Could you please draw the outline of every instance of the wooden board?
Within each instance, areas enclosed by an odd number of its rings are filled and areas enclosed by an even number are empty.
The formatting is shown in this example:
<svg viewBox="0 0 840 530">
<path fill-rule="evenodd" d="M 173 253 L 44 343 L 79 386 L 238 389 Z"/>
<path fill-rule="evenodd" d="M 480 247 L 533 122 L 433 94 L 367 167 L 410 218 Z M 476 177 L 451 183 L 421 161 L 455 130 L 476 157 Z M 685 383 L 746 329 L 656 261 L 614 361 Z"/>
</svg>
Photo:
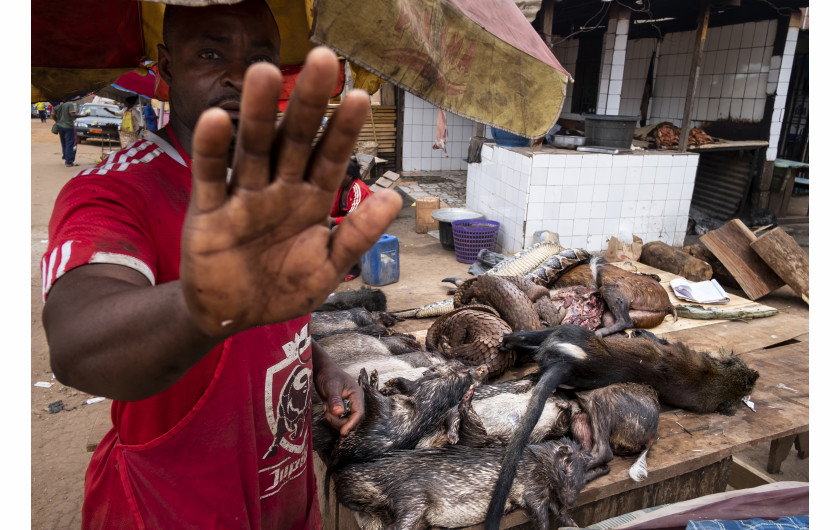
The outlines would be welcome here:
<svg viewBox="0 0 840 530">
<path fill-rule="evenodd" d="M 779 277 L 807 302 L 809 298 L 809 256 L 796 241 L 779 226 L 757 238 L 750 244 L 752 249 L 762 258 Z"/>
<path fill-rule="evenodd" d="M 749 245 L 758 238 L 738 219 L 734 219 L 717 229 L 700 236 L 700 240 L 724 265 L 733 276 L 750 299 L 755 300 L 784 285 L 784 283 Z"/>
</svg>

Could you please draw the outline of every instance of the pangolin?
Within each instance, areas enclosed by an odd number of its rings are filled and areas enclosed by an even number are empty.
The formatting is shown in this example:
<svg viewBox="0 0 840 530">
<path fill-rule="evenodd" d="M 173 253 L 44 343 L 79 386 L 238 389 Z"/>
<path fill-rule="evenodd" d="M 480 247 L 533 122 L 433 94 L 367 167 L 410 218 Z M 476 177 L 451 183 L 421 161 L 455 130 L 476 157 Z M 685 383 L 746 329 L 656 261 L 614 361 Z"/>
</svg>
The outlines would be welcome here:
<svg viewBox="0 0 840 530">
<path fill-rule="evenodd" d="M 561 318 L 550 300 L 548 288 L 537 285 L 532 281 L 522 277 L 483 275 L 463 281 L 453 296 L 454 308 L 471 303 L 487 304 L 498 310 L 499 314 L 511 327 L 514 331 L 527 330 L 535 330 L 559 325 Z"/>
<path fill-rule="evenodd" d="M 431 351 L 437 351 L 449 358 L 456 359 L 470 366 L 488 365 L 490 377 L 497 377 L 511 367 L 515 359 L 515 353 L 499 350 L 504 335 L 512 331 L 510 326 L 502 319 L 494 308 L 480 304 L 464 305 L 437 318 L 426 333 L 426 347 Z"/>
</svg>

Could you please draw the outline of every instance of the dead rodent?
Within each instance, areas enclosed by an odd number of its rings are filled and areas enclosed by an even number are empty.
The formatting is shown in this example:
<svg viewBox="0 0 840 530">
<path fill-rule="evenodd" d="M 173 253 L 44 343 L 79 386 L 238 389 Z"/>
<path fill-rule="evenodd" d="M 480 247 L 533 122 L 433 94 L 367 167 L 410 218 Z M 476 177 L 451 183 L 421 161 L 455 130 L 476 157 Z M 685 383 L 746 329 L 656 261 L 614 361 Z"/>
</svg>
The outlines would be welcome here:
<svg viewBox="0 0 840 530">
<path fill-rule="evenodd" d="M 364 394 L 365 415 L 359 425 L 348 434 L 339 438 L 334 445 L 329 464 L 333 470 L 350 463 L 369 461 L 396 450 L 414 448 L 418 442 L 440 419 L 447 410 L 457 404 L 473 383 L 486 380 L 487 366 L 466 369 L 462 364 L 457 363 L 461 366 L 448 364 L 436 365 L 428 371 L 434 375 L 418 385 L 412 395 L 400 394 L 386 397 L 378 391 L 378 376 L 374 371 L 369 378 L 364 368 L 358 378 Z"/>
<path fill-rule="evenodd" d="M 432 527 L 455 528 L 479 524 L 483 521 L 495 478 L 499 472 L 504 450 L 501 446 L 479 449 L 461 446 L 448 446 L 443 448 L 435 448 L 396 452 L 374 461 L 348 465 L 334 475 L 338 500 L 350 508 L 367 514 L 371 528 L 381 527 L 422 529 Z M 565 526 L 576 526 L 567 513 L 568 509 L 576 506 L 579 493 L 586 482 L 600 476 L 604 470 L 587 471 L 591 457 L 574 441 L 564 438 L 526 447 L 510 495 L 505 504 L 505 511 L 522 508 L 541 530 L 551 528 L 551 515 Z"/>
</svg>

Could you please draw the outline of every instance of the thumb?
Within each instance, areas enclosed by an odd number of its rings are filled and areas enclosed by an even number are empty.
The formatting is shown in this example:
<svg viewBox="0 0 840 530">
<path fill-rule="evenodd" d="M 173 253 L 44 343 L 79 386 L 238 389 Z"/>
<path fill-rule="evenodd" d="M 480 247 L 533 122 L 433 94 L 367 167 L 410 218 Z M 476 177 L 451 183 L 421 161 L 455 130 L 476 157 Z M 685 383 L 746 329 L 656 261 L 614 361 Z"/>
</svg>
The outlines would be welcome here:
<svg viewBox="0 0 840 530">
<path fill-rule="evenodd" d="M 330 411 L 336 416 L 340 416 L 344 413 L 345 409 L 343 400 L 340 394 L 334 392 L 330 392 L 329 398 L 328 402 L 329 402 Z"/>
</svg>

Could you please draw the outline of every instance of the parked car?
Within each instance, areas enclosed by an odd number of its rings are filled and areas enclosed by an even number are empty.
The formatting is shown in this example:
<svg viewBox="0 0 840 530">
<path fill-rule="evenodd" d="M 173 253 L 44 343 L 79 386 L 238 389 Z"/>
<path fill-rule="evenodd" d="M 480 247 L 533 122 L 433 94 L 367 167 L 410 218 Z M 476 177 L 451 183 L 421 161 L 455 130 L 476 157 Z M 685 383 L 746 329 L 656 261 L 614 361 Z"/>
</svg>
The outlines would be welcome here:
<svg viewBox="0 0 840 530">
<path fill-rule="evenodd" d="M 77 141 L 81 143 L 85 140 L 90 138 L 102 140 L 108 138 L 119 141 L 119 132 L 122 120 L 121 116 L 115 115 L 107 111 L 106 109 L 119 113 L 121 108 L 116 105 L 111 105 L 88 103 L 84 103 L 79 109 L 79 116 L 75 121 Z"/>
</svg>

